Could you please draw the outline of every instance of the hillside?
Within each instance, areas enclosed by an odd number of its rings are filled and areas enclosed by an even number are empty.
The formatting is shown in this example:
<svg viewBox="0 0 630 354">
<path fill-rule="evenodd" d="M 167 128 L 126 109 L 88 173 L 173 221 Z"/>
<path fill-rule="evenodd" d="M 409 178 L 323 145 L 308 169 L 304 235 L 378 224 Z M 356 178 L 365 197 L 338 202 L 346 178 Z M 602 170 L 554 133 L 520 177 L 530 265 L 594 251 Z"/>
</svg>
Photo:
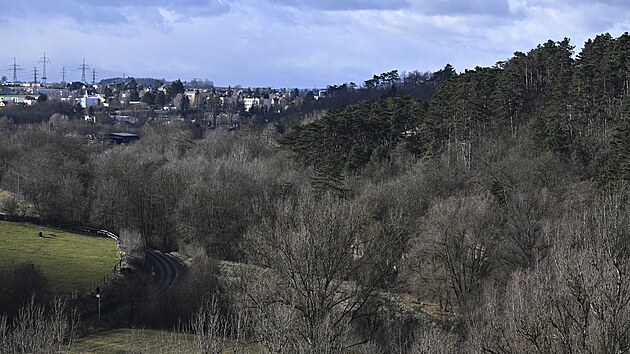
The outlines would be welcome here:
<svg viewBox="0 0 630 354">
<path fill-rule="evenodd" d="M 0 269 L 10 274 L 15 267 L 24 264 L 31 264 L 40 269 L 48 281 L 48 285 L 53 293 L 60 294 L 76 293 L 82 288 L 84 292 L 94 288 L 94 284 L 102 283 L 104 277 L 111 273 L 113 268 L 117 265 L 119 257 L 115 242 L 108 238 L 86 236 L 35 225 L 0 221 L 0 241 L 3 245 L 0 249 Z"/>
</svg>

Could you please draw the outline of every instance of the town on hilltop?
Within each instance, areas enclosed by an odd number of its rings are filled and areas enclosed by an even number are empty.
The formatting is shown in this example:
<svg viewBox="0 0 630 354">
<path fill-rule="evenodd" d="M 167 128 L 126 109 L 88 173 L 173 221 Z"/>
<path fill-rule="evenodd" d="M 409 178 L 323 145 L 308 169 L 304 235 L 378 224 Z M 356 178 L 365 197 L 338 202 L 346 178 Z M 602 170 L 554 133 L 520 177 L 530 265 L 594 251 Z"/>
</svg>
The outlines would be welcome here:
<svg viewBox="0 0 630 354">
<path fill-rule="evenodd" d="M 91 84 L 83 77 L 81 81 L 54 83 L 46 83 L 35 76 L 30 83 L 18 81 L 16 75 L 9 81 L 4 75 L 0 80 L 0 106 L 3 110 L 0 115 L 17 124 L 34 124 L 53 121 L 57 119 L 84 120 L 90 123 L 111 124 L 114 130 L 131 131 L 149 122 L 170 124 L 176 122 L 192 129 L 194 136 L 201 137 L 206 130 L 214 129 L 235 130 L 245 128 L 262 128 L 272 122 L 280 132 L 297 122 L 302 115 L 317 112 L 342 109 L 349 105 L 376 98 L 399 94 L 427 100 L 431 97 L 440 84 L 455 74 L 454 68 L 449 64 L 437 72 L 404 72 L 400 74 L 396 69 L 376 75 L 359 85 L 353 82 L 331 85 L 324 88 L 276 88 L 266 87 L 246 88 L 239 86 L 217 87 L 212 81 L 194 79 L 187 82 L 179 79 L 169 82 L 163 79 L 124 77 L 104 79 L 97 83 L 93 76 Z"/>
<path fill-rule="evenodd" d="M 279 114 L 300 106 L 305 101 L 317 100 L 326 95 L 326 90 L 287 89 L 227 87 L 215 87 L 209 80 L 185 82 L 178 80 L 171 82 L 152 79 L 135 79 L 131 77 L 104 80 L 92 84 L 77 82 L 57 84 L 0 82 L 0 108 L 15 105 L 30 106 L 49 101 L 58 101 L 80 106 L 85 110 L 85 120 L 129 124 L 140 124 L 150 119 L 163 119 L 169 121 L 182 121 L 187 118 L 208 128 L 224 127 L 233 130 L 244 124 L 266 121 L 269 114 Z"/>
</svg>

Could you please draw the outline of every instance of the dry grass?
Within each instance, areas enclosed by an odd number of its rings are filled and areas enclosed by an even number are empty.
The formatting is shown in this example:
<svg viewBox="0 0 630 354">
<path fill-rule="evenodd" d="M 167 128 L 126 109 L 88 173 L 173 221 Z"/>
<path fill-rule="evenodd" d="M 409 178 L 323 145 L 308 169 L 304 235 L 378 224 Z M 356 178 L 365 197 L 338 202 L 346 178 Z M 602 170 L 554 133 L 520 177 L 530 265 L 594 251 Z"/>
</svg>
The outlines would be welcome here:
<svg viewBox="0 0 630 354">
<path fill-rule="evenodd" d="M 180 354 L 193 353 L 198 353 L 195 335 L 168 331 L 153 330 L 145 329 L 116 329 L 87 336 L 78 340 L 67 353 L 75 354 L 87 354 L 92 353 L 107 354 L 130 353 L 153 353 L 157 354 L 168 353 L 176 353 Z M 255 353 L 260 352 L 251 345 L 240 348 L 237 352 L 244 353 Z M 226 349 L 223 353 L 233 353 L 235 351 Z"/>
</svg>

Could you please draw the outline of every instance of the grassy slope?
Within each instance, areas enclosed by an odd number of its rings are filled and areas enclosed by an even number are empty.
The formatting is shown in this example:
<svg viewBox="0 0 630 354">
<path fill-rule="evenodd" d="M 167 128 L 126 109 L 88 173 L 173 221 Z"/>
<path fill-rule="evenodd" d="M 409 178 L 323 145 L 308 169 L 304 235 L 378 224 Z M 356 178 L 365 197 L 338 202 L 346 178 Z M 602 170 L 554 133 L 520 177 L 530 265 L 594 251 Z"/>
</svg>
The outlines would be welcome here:
<svg viewBox="0 0 630 354">
<path fill-rule="evenodd" d="M 68 353 L 178 353 L 194 353 L 194 336 L 190 335 L 176 334 L 166 331 L 130 329 L 116 329 L 87 336 L 78 340 L 70 349 Z"/>
<path fill-rule="evenodd" d="M 35 225 L 0 221 L 0 270 L 6 270 L 20 263 L 33 263 L 40 268 L 48 279 L 50 288 L 55 293 L 68 293 L 76 291 L 81 287 L 88 289 L 92 284 L 100 281 L 105 274 L 110 274 L 119 259 L 115 243 L 112 239 L 73 234 L 65 231 L 51 229 Z M 39 231 L 43 232 L 44 237 L 38 237 Z"/>
<path fill-rule="evenodd" d="M 196 336 L 191 334 L 176 333 L 167 331 L 140 329 L 115 329 L 90 335 L 80 339 L 72 345 L 68 353 L 79 353 L 83 354 L 92 353 L 97 353 L 101 354 L 114 353 L 176 353 L 180 354 L 189 353 L 199 353 L 196 349 Z M 244 347 L 242 347 L 236 352 L 245 353 L 256 353 L 261 352 L 252 345 Z M 228 346 L 223 353 L 234 353 L 230 344 Z"/>
</svg>

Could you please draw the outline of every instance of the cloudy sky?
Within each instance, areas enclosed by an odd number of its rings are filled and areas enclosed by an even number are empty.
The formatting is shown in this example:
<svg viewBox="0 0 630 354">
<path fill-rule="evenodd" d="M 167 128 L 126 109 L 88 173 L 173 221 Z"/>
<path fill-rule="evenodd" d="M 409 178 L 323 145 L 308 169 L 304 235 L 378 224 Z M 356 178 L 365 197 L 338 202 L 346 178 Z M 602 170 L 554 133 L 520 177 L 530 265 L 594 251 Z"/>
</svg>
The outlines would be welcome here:
<svg viewBox="0 0 630 354">
<path fill-rule="evenodd" d="M 42 64 L 38 62 L 45 52 L 52 62 L 47 67 L 48 81 L 60 81 L 62 68 L 66 68 L 68 81 L 81 79 L 79 67 L 84 57 L 89 69 L 86 75 L 91 79 L 91 69 L 96 69 L 99 78 L 127 76 L 190 80 L 194 78 L 212 80 L 217 85 L 292 87 L 318 87 L 352 81 L 359 83 L 375 74 L 395 69 L 402 71 L 436 71 L 449 62 L 459 71 L 477 66 L 488 66 L 510 57 L 514 51 L 526 51 L 549 39 L 558 40 L 568 36 L 578 50 L 587 38 L 606 32 L 616 37 L 630 29 L 630 1 L 623 0 L 264 0 L 110 0 L 101 2 L 80 0 L 0 0 L 0 23 L 2 43 L 0 47 L 0 74 L 12 79 L 11 66 L 15 57 L 22 70 L 18 72 L 18 80 L 32 80 L 33 68 L 37 66 L 41 76 Z"/>
</svg>

